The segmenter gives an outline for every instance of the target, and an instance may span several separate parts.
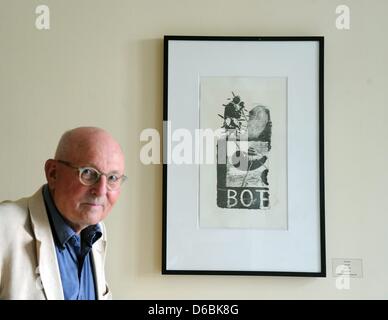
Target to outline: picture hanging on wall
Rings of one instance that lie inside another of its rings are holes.
[[[305,276],[322,277],[326,276],[325,255],[323,127],[323,59],[324,37],[218,37],[164,36],[164,108],[163,223],[162,274],[207,274]]]

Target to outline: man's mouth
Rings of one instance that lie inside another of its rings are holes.
[[[85,205],[93,207],[97,207],[104,206],[102,204],[94,203],[83,203],[83,205]]]

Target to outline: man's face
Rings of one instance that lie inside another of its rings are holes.
[[[55,179],[49,179],[49,185],[55,204],[60,212],[76,232],[78,232],[90,225],[96,224],[105,218],[108,214],[117,200],[120,194],[120,190],[109,191],[107,188],[107,180],[106,176],[102,175],[97,183],[91,186],[85,186],[80,182],[78,170],[69,167],[55,160],[48,160],[52,175]],[[106,138],[100,137],[82,148],[74,149],[74,152],[69,152],[67,159],[61,159],[69,162],[76,167],[92,167],[103,173],[117,172],[120,177],[124,172],[124,160],[120,149],[117,144]]]

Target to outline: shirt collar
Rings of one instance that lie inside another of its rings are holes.
[[[55,205],[53,198],[47,184],[43,186],[43,195],[47,210],[52,222],[52,229],[61,247],[64,248],[68,240],[74,236],[78,236],[74,230],[68,225]],[[95,225],[91,225],[87,227],[81,231],[81,235],[82,241],[86,243],[90,247],[102,236],[101,227],[97,224]]]

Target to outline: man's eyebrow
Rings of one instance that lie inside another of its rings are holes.
[[[108,174],[121,174],[120,171],[116,170],[115,170],[108,172]]]
[[[84,163],[86,164],[79,166],[82,167],[91,167],[96,169],[99,170],[97,166],[93,163]]]

